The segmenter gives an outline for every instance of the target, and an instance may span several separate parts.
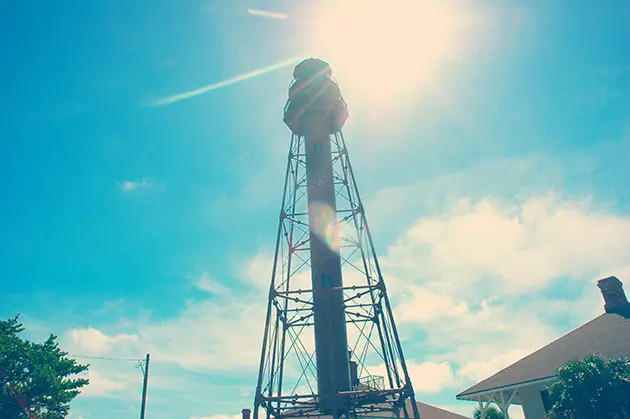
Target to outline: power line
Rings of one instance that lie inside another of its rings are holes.
[[[101,360],[117,361],[126,362],[142,362],[144,361],[140,358],[121,358],[111,357],[93,356],[81,355],[69,354],[71,357],[78,358],[90,359]]]

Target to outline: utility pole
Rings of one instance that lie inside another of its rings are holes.
[[[149,370],[150,355],[146,353],[146,357],[144,366],[144,370],[143,389],[142,396],[141,413],[140,418],[143,419],[145,418],[146,401],[147,395],[148,380]]]

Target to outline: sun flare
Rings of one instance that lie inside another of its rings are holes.
[[[432,77],[443,58],[455,55],[458,44],[455,25],[459,16],[440,2],[416,0],[393,0],[388,2],[376,0],[337,0],[330,4],[318,23],[312,42],[313,51],[331,64],[334,74],[346,88],[359,89],[370,95],[396,94],[415,87]]]

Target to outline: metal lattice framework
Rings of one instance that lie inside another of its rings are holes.
[[[337,248],[342,260],[344,302],[350,358],[356,365],[357,376],[352,390],[346,393],[351,400],[351,411],[345,416],[419,417],[414,394],[379,264],[342,133],[331,135],[335,198],[337,203],[336,216],[338,243],[331,243],[331,248]],[[317,404],[317,376],[313,330],[313,308],[310,270],[309,227],[306,180],[305,138],[294,134],[291,138],[270,288],[258,381],[254,406],[254,419],[258,419],[260,409],[267,418],[316,417],[323,415]],[[333,209],[318,208],[324,211]]]

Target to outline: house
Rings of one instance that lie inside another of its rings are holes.
[[[557,369],[572,359],[580,359],[593,354],[609,358],[630,357],[630,305],[623,290],[623,283],[614,276],[599,280],[598,284],[605,302],[604,313],[574,330],[482,381],[463,391],[456,396],[459,400],[476,401],[483,412],[490,403],[495,403],[508,419],[507,411],[510,405],[521,405],[526,419],[538,419],[546,418],[546,412],[549,408],[545,386],[555,379]]]

